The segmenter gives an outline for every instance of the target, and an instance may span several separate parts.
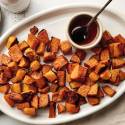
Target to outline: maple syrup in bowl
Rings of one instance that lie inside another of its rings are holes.
[[[73,32],[78,30],[75,29],[79,29],[77,28],[86,26],[91,19],[92,18],[92,14],[86,13],[81,13],[79,14],[78,14],[72,18],[71,19],[68,25],[67,30],[67,35],[68,39],[71,43],[71,44],[77,48],[82,49],[89,49],[95,46],[100,42],[102,37],[103,31],[102,25],[99,19],[97,18],[87,29],[87,33],[84,31],[84,27],[83,30],[79,31],[79,34],[78,32],[76,36],[76,33]]]

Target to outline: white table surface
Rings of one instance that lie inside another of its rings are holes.
[[[30,16],[31,15],[40,11],[43,11],[48,8],[57,6],[62,5],[76,3],[86,3],[94,6],[95,5],[102,5],[108,0],[31,0],[31,3],[27,11],[20,14],[15,14],[11,13],[6,10],[2,8],[2,23],[0,27],[0,33],[2,34],[5,32],[14,25],[19,22],[25,18]],[[65,124],[68,125],[125,125],[125,95],[122,96],[122,97],[112,104],[106,108],[101,111],[94,114],[86,118],[75,121],[68,123]],[[0,124],[3,125],[29,125],[13,119],[7,116],[2,113],[0,113]],[[111,9],[122,12],[122,13],[125,12],[125,0],[114,0],[109,7]]]

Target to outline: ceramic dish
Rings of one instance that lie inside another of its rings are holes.
[[[78,5],[74,5],[66,6],[55,8],[50,9],[43,12],[41,12],[30,17],[16,25],[3,35],[0,39],[0,52],[5,52],[6,54],[7,49],[5,49],[6,42],[5,42],[9,35],[12,34],[16,35],[19,39],[20,41],[26,38],[27,38],[27,34],[29,30],[29,28],[35,25],[41,29],[44,28],[48,30],[50,36],[56,36],[62,39],[66,39],[66,33],[65,35],[67,25],[70,18],[75,14],[81,12],[88,12],[94,14],[98,11],[99,11],[100,7],[94,7],[86,5]],[[98,111],[107,106],[113,102],[124,93],[125,89],[125,82],[123,82],[116,88],[115,88],[117,92],[114,97],[110,98],[111,97],[106,97],[102,100],[100,104],[96,106],[91,106],[88,104],[81,106],[81,109],[79,113],[75,114],[72,115],[67,113],[60,115],[59,115],[55,118],[52,119],[48,118],[48,111],[44,110],[41,110],[41,112],[39,116],[35,118],[32,118],[25,115],[18,110],[15,109],[10,107],[5,101],[2,94],[0,94],[0,110],[6,114],[16,119],[27,123],[34,124],[56,124],[63,123],[71,121],[88,116],[89,115]],[[107,29],[114,35],[120,33],[123,35],[122,33],[125,33],[125,28],[124,30],[125,24],[124,15],[116,13],[113,11],[105,10],[101,16],[100,14],[100,19],[103,24],[103,27]]]

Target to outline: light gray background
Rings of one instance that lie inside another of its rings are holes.
[[[57,6],[62,5],[76,3],[86,3],[95,6],[93,5],[98,5],[100,6],[104,4],[107,0],[31,0],[31,3],[27,11],[20,14],[15,14],[11,13],[6,10],[2,8],[2,21],[0,31],[2,35],[5,32],[14,25],[25,18],[36,13],[40,11],[44,11],[46,9]],[[125,95],[124,95],[121,97],[115,102],[106,108],[101,111],[96,113],[96,114],[90,116],[83,119],[78,120],[73,122],[68,123],[65,125],[125,125]],[[2,113],[0,113],[0,124],[3,125],[29,125],[13,119],[7,116]],[[125,0],[113,0],[113,1],[109,7],[111,9],[125,13]]]

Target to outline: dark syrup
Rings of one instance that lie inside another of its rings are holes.
[[[84,26],[84,25],[88,24],[88,23],[92,17],[88,15],[80,15],[78,16],[72,20],[70,25],[69,28],[69,34],[71,38],[76,44],[83,45],[91,43],[93,41],[97,34],[98,28],[98,23],[96,21],[91,24],[88,29],[88,32],[87,33],[83,32],[79,34],[81,35],[78,37],[74,36],[73,31],[74,29],[80,26]],[[80,36],[82,35],[85,37]]]

